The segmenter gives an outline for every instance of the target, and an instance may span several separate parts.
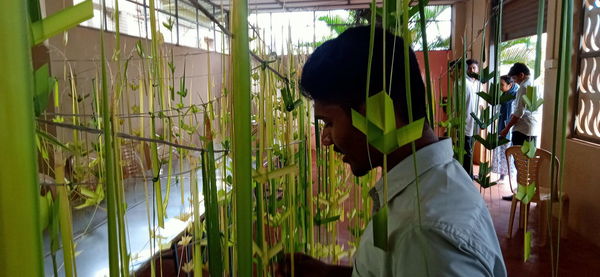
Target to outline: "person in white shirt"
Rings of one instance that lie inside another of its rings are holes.
[[[516,99],[513,103],[513,111],[510,120],[503,130],[498,134],[503,137],[506,137],[512,127],[513,128],[511,142],[513,146],[518,145],[523,145],[525,141],[536,141],[535,130],[537,124],[536,113],[526,109],[525,102],[522,97],[527,91],[527,87],[532,85],[530,78],[530,70],[524,63],[515,63],[509,71],[508,76],[516,83],[520,85],[516,95]],[[512,201],[513,194],[501,197],[503,200]]]
[[[511,138],[512,145],[522,145],[527,140],[536,140],[535,132],[535,128],[537,124],[537,120],[534,113],[525,108],[525,103],[521,97],[527,93],[527,87],[532,85],[530,78],[530,70],[524,63],[515,63],[509,71],[508,75],[512,80],[520,85],[520,87],[516,95],[515,106],[509,122],[499,135],[505,138],[512,127],[514,127],[512,131],[512,140]]]
[[[472,112],[476,114],[478,113],[477,106],[477,92],[479,92],[481,88],[481,84],[476,76],[479,72],[479,62],[473,59],[466,60],[467,67],[466,86],[466,104],[465,115],[466,119],[465,124],[465,133],[464,131],[465,141],[464,148],[465,152],[463,158],[463,167],[470,176],[473,177],[472,170],[473,141],[472,137],[476,128],[475,125],[474,119],[471,115]]]

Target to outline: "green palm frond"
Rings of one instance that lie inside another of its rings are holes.
[[[433,24],[437,24],[436,19],[445,11],[451,7],[449,6],[425,6],[425,13],[426,29]],[[417,49],[421,49],[422,39],[423,34],[421,28],[416,24],[420,18],[418,13],[411,18],[410,26],[413,44],[413,47]],[[429,41],[428,49],[432,50],[441,49],[448,49],[450,46],[450,37],[444,38],[437,36],[434,41]]]
[[[322,21],[326,23],[330,29],[338,34],[338,35],[350,27],[354,25],[354,24],[351,18],[347,19],[341,17],[341,16],[337,15],[333,16],[328,15],[326,16],[322,16],[317,19],[320,21]]]
[[[517,44],[509,48],[503,49],[500,54],[500,58],[503,64],[513,64],[517,62],[525,63],[528,67],[533,68],[535,60],[535,48],[528,48],[521,44]]]
[[[504,50],[513,47],[513,46],[524,45],[528,47],[536,44],[532,41],[532,37],[526,37],[524,38],[520,38],[512,40],[502,42],[500,45],[501,45],[501,49]]]

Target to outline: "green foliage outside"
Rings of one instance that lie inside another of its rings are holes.
[[[348,17],[345,18],[339,15],[329,16],[322,16],[317,19],[323,22],[332,30],[332,35],[310,45],[317,47],[326,41],[335,37],[351,27],[371,24],[370,23],[370,9],[363,9],[359,10],[352,10],[348,11]],[[437,6],[425,6],[425,16],[428,28],[434,25],[441,34],[440,25],[442,23],[437,21],[439,16],[448,9],[452,8],[450,6],[435,5]],[[422,29],[418,26],[419,14],[415,13],[409,20],[409,30],[411,34],[412,47],[417,50],[422,50],[422,38],[423,34]],[[451,35],[446,37],[438,36],[429,39],[428,49],[433,50],[450,49],[451,41]],[[382,20],[379,11],[375,22],[380,25]]]

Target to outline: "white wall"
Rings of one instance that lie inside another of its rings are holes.
[[[58,35],[46,42],[50,61],[51,75],[59,79],[60,99],[60,107],[53,112],[67,114],[73,114],[70,81],[70,75],[74,76],[78,96],[89,96],[79,104],[79,114],[92,114],[93,80],[99,80],[100,72],[100,31],[96,29],[78,26],[70,30],[67,36]],[[210,89],[211,99],[217,97],[221,94],[223,70],[226,70],[229,56],[200,49],[166,44],[161,47],[165,77],[168,70],[167,64],[172,58],[175,69],[175,91],[179,91],[179,82],[185,68],[185,83],[188,90],[188,95],[185,100],[185,106],[192,104],[199,105],[208,101],[209,85],[209,79],[213,85]],[[127,114],[134,113],[133,106],[143,106],[146,113],[148,109],[148,91],[144,97],[145,103],[140,104],[138,91],[130,90],[133,84],[138,85],[144,73],[150,70],[149,63],[140,58],[135,50],[135,45],[138,41],[142,42],[146,55],[150,55],[151,43],[147,40],[121,34],[121,56],[123,60],[131,57],[127,71],[128,89],[118,106],[122,108],[114,114]],[[107,72],[110,77],[109,84],[113,84],[108,93],[114,93],[118,67],[116,62],[110,59],[115,51],[115,34],[108,32],[105,36],[105,46],[106,55],[109,60]],[[129,120],[124,116],[121,128],[122,132],[140,131],[139,117]],[[44,3],[46,14],[51,14],[65,7],[64,1],[48,0]],[[69,141],[72,132],[59,127],[58,134],[61,139]],[[144,134],[139,134],[148,137],[149,118],[145,117]],[[168,87],[172,83],[164,81],[165,97],[169,95]],[[155,99],[155,109],[159,110],[158,99]],[[71,123],[71,117],[65,117],[65,123]],[[180,101],[177,94],[173,106]],[[90,120],[89,116],[80,118],[86,121]]]
[[[571,128],[573,125],[569,123],[567,135],[566,150],[563,165],[565,169],[564,176],[564,188],[570,199],[570,206],[568,226],[574,231],[581,235],[596,245],[600,246],[600,237],[598,233],[600,226],[600,177],[600,145],[579,140],[572,136]],[[555,111],[553,103],[555,99],[558,57],[560,14],[560,1],[554,0],[548,0],[548,38],[546,63],[544,99],[545,103],[543,110],[545,120],[542,124],[542,149],[552,149],[553,115],[558,113],[558,123],[560,124],[563,115],[559,111]],[[571,70],[572,76],[571,90],[569,94],[569,109],[566,115],[568,122],[574,120],[575,83],[577,71],[577,56],[576,52],[579,47],[579,31],[581,12],[580,6],[575,4],[573,45],[574,49],[572,56],[573,61]],[[560,150],[560,145],[556,148]]]

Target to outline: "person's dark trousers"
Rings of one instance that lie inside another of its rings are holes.
[[[472,136],[465,136],[465,140],[464,147],[465,152],[463,158],[463,167],[470,177],[473,178],[472,169],[472,151],[473,153],[472,145],[473,141],[472,140]]]
[[[523,145],[526,140],[528,141],[531,140],[536,140],[536,136],[528,136],[520,132],[516,131],[514,132],[512,132],[512,137],[511,141],[513,146],[516,145]]]

